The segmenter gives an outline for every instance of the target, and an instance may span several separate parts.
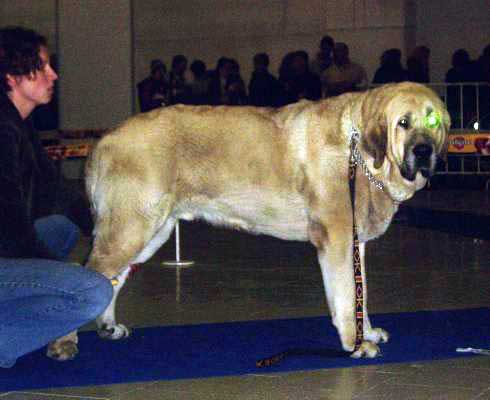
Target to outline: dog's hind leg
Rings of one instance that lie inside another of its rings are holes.
[[[116,276],[117,282],[114,287],[113,299],[108,307],[97,319],[98,332],[99,336],[105,339],[116,340],[129,336],[130,332],[128,328],[125,325],[116,323],[115,312],[116,304],[119,293],[125,283],[130,271],[130,264]],[[175,219],[171,218],[168,218],[163,226],[147,244],[141,253],[136,258],[132,263],[142,263],[146,261],[167,241],[171,234],[175,225]]]
[[[78,339],[77,330],[70,333],[49,343],[47,347],[46,355],[50,358],[54,359],[58,361],[63,361],[70,360],[76,357],[78,353]]]
[[[112,300],[108,307],[97,319],[98,332],[99,336],[105,339],[117,340],[129,336],[130,332],[128,328],[122,324],[117,324],[115,318],[115,309],[118,295],[125,283],[130,271],[130,266],[128,263],[117,276],[117,283],[114,287],[114,292]],[[47,350],[47,356],[54,359],[61,361],[73,359],[78,352],[78,340],[77,331],[74,331],[69,334],[58,339],[50,343]],[[167,218],[163,226],[154,236],[136,258],[133,263],[143,263],[153,255],[168,239],[172,232],[175,225],[175,218]]]
[[[130,336],[130,330],[125,325],[116,323],[115,318],[115,309],[118,295],[125,283],[132,267],[128,266],[117,276],[117,284],[115,284],[113,288],[114,290],[111,302],[104,312],[96,319],[98,330],[98,334],[101,338],[115,340],[116,340]]]

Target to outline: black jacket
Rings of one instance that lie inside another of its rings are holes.
[[[282,87],[278,80],[270,73],[266,70],[261,72],[257,70],[253,72],[249,85],[249,101],[251,105],[263,107],[277,107],[281,105]]]
[[[33,224],[34,220],[53,211],[56,203],[56,199],[60,181],[60,175],[56,167],[47,155],[29,119],[23,120],[14,105],[4,93],[0,93],[0,256],[6,257],[43,258],[54,258],[37,237]]]

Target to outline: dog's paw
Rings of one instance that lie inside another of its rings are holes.
[[[372,328],[364,331],[364,339],[371,342],[378,344],[379,343],[387,343],[390,337],[389,333],[383,329],[379,328]]]
[[[358,350],[352,353],[351,356],[353,358],[374,358],[380,355],[381,355],[381,353],[380,348],[376,345],[378,344],[368,341],[363,341],[360,346]]]
[[[65,361],[70,360],[75,358],[78,353],[78,348],[76,343],[72,341],[56,341],[49,344],[47,350],[46,354],[48,357],[58,361]]]
[[[125,325],[121,324],[117,324],[112,326],[104,325],[98,330],[98,334],[101,338],[109,340],[118,340],[126,338],[130,336],[130,331]]]

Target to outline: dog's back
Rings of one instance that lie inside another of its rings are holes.
[[[89,196],[96,207],[98,195],[98,184],[110,185],[109,181],[121,176],[130,182],[145,180],[163,185],[165,190],[172,190],[179,198],[200,193],[212,195],[224,190],[231,190],[233,186],[270,186],[278,188],[288,183],[283,181],[284,169],[290,168],[291,162],[287,158],[287,139],[283,131],[276,126],[273,110],[256,108],[175,106],[165,109],[161,109],[131,118],[101,139],[87,161],[86,173],[87,189]]]

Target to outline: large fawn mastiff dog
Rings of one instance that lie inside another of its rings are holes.
[[[134,116],[100,140],[87,162],[86,183],[95,218],[94,245],[87,265],[109,278],[118,279],[112,304],[97,321],[101,337],[118,339],[129,335],[125,326],[116,323],[114,313],[117,295],[125,280],[131,263],[144,263],[167,241],[177,220],[203,219],[211,223],[290,240],[310,241],[317,249],[328,304],[344,350],[352,353],[355,348],[355,286],[353,277],[352,212],[348,179],[351,133],[358,132],[358,163],[355,193],[355,216],[359,234],[361,260],[365,282],[364,265],[365,243],[385,232],[400,204],[424,186],[435,167],[437,156],[445,150],[450,118],[440,98],[427,87],[412,82],[384,86],[360,93],[351,93],[316,102],[304,101],[277,109],[247,107],[173,106]],[[365,300],[364,305],[364,342],[352,355],[356,357],[374,357],[379,353],[378,343],[388,341],[388,333],[370,324]],[[51,344],[48,354],[59,359],[68,359],[76,354],[76,336],[72,335]]]

